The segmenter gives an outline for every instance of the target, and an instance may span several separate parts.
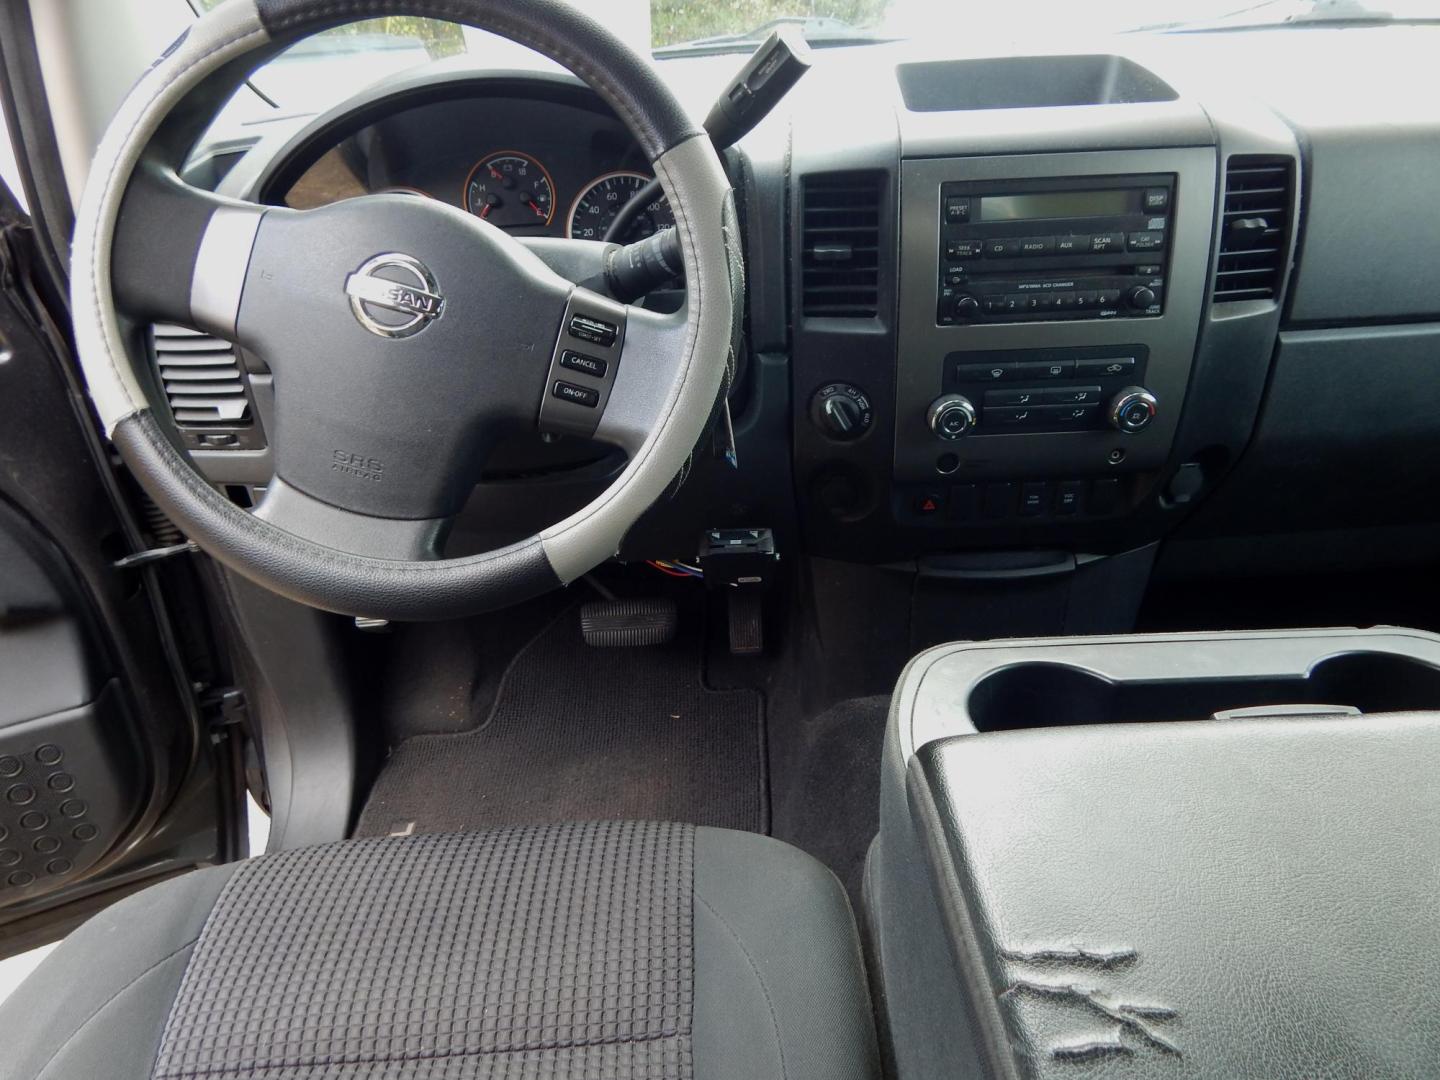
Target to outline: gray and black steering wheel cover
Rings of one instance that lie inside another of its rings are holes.
[[[499,608],[569,583],[614,554],[626,531],[679,473],[703,431],[725,377],[740,298],[732,293],[736,259],[733,196],[713,148],[649,66],[593,20],[563,4],[527,0],[230,0],[198,21],[146,74],[123,103],[97,151],[78,216],[72,263],[72,305],[79,356],[93,403],[111,439],[148,494],[206,552],[244,576],[299,602],[340,613],[406,620],[446,618]],[[518,41],[568,67],[600,94],[630,128],[650,158],[675,215],[684,255],[688,293],[683,355],[654,429],[613,484],[586,508],[528,540],[483,555],[423,562],[380,559],[345,553],[283,531],[235,506],[198,476],[150,410],[113,298],[110,261],[121,202],[150,141],[172,110],[204,80],[244,57],[339,24],[384,14],[414,14],[463,22]]]

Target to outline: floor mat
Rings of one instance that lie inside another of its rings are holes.
[[[771,835],[800,847],[821,860],[840,878],[858,912],[864,861],[869,845],[878,830],[880,759],[890,699],[888,695],[847,699],[818,714],[783,727],[779,717],[771,730],[775,794]]]
[[[684,619],[688,632],[666,646],[611,649],[589,648],[581,637],[577,607],[564,611],[517,655],[505,675],[492,711],[477,729],[456,734],[414,736],[402,742],[392,752],[373,787],[355,834],[363,836],[456,830],[502,825],[602,819],[674,820],[759,832],[768,831],[763,696],[751,690],[711,690],[703,685],[701,619]]]

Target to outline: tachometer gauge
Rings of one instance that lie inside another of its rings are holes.
[[[553,187],[549,174],[539,162],[526,154],[510,151],[501,151],[488,156],[473,168],[465,184],[464,205],[470,212],[504,229],[548,226],[555,214]]]
[[[644,187],[649,183],[651,178],[638,172],[616,171],[598,177],[582,191],[572,207],[566,233],[574,239],[603,240],[620,209]],[[630,243],[646,238],[664,227],[674,225],[674,219],[663,194],[648,205],[635,220],[625,236],[616,239],[621,243]]]

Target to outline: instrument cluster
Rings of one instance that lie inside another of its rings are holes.
[[[360,195],[382,192],[399,192],[447,201],[515,235],[602,240],[622,208],[653,179],[648,161],[625,129],[608,111],[589,101],[499,97],[478,86],[470,94],[394,108],[327,145],[312,147],[309,164],[273,200],[301,210]],[[663,195],[651,202],[617,241],[629,244],[675,222]]]

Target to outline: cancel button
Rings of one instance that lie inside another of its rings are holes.
[[[560,360],[560,366],[567,369],[596,377],[604,377],[608,368],[607,361],[570,350],[564,350]]]

